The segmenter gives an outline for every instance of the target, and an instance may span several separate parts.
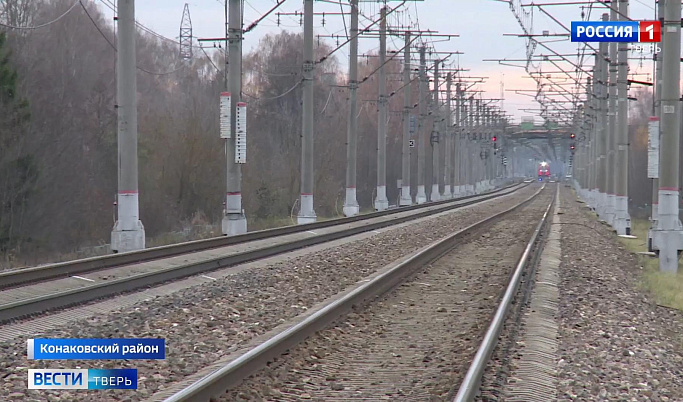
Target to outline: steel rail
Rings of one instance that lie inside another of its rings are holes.
[[[508,191],[485,195],[480,195],[475,199],[459,200],[440,206],[436,203],[429,205],[435,208],[422,211],[388,220],[343,229],[338,231],[316,235],[283,243],[265,246],[225,256],[214,257],[201,261],[171,266],[153,271],[145,272],[104,282],[67,290],[54,292],[0,305],[0,323],[5,323],[16,319],[105,298],[170,281],[190,276],[269,257],[299,249],[390,226],[497,198],[518,190],[508,188]],[[344,219],[343,224],[349,223]]]
[[[541,220],[537,226],[533,234],[516,266],[512,278],[507,287],[503,297],[488,328],[480,346],[477,351],[456,395],[453,400],[455,402],[466,402],[473,401],[479,392],[482,376],[494,350],[507,315],[520,283],[523,274],[535,243],[538,237],[546,223],[551,209],[555,202],[556,195],[554,195],[552,202],[549,204]]]
[[[264,366],[270,361],[336,320],[354,306],[361,305],[399,285],[403,280],[421,268],[442,256],[457,246],[457,240],[472,232],[497,221],[504,216],[534,200],[546,186],[545,183],[542,188],[525,200],[503,211],[475,223],[424,248],[385,272],[366,282],[292,326],[248,351],[224,366],[164,400],[166,402],[195,401],[207,401],[222,394]]]
[[[355,222],[438,205],[451,203],[492,194],[498,194],[522,183],[516,183],[494,191],[430,203],[397,208],[349,217],[339,218],[302,225],[295,225],[249,232],[239,235],[227,237],[223,236],[162,246],[129,252],[95,257],[0,272],[0,289],[8,288],[27,283],[31,283],[82,274],[129,264],[138,263],[216,248],[300,232],[307,231]]]

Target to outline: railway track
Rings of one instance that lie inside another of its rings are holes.
[[[526,187],[528,182],[510,186],[492,193],[364,215],[356,217],[248,233],[244,235],[211,239],[116,255],[94,258],[0,273],[0,324],[37,314],[99,299],[185,277],[264,258],[294,250],[390,226],[504,196]]]
[[[460,346],[463,354],[475,355],[477,336],[491,340],[500,327],[530,258],[535,251],[554,198],[542,189],[524,201],[465,228],[376,273],[290,322],[279,327],[259,338],[259,343],[229,356],[229,360],[215,363],[196,375],[168,387],[148,400],[186,401],[205,400],[223,396],[225,400],[249,397],[282,400],[364,398],[377,401],[378,395],[372,392],[373,387],[381,390],[381,399],[411,399],[406,392],[417,383],[412,381],[402,389],[385,390],[382,384],[393,387],[407,376],[425,372],[422,362],[438,371],[452,370],[454,366],[436,351],[440,346],[458,350],[452,343],[452,338],[469,338]],[[461,264],[466,253],[474,253],[469,259],[468,275],[482,275],[482,264],[498,267],[505,260],[509,266],[508,271],[484,273],[485,283],[470,296],[467,282],[454,275],[453,264]],[[485,295],[485,300],[494,311],[497,301],[501,301],[490,329],[484,334],[479,327],[485,327],[492,315],[484,310],[478,312],[479,318],[473,321],[458,316],[459,311],[479,310],[480,295]],[[367,313],[360,308],[344,318],[342,325],[338,320],[346,313],[394,289],[386,298],[367,308],[380,313]],[[401,360],[402,356],[412,356],[412,366],[392,366],[392,360]],[[464,383],[476,388],[481,374],[476,372],[467,378]],[[524,228],[518,228],[503,221],[518,214]],[[497,243],[501,240],[497,233],[504,233],[511,242],[517,242],[515,247]],[[438,332],[447,332],[449,341],[437,340],[429,334]],[[424,335],[433,348],[431,352],[423,351]],[[490,279],[503,289],[494,290],[485,282]],[[437,374],[422,385],[435,385]],[[245,390],[265,390],[259,394],[244,394]],[[416,278],[399,287],[405,280],[421,271]],[[389,323],[401,321],[396,332]],[[243,386],[234,387],[257,371]],[[449,383],[446,392],[453,393],[453,383]],[[405,288],[409,296],[407,300],[401,298]],[[497,245],[499,252],[491,253],[492,245]],[[426,394],[412,397],[423,401]],[[462,364],[460,378],[468,366]],[[466,294],[470,301],[457,299]],[[268,364],[269,371],[258,371]],[[414,364],[417,355],[421,364]],[[419,334],[411,333],[417,326]],[[435,305],[434,297],[441,298]],[[280,357],[288,350],[288,356]]]

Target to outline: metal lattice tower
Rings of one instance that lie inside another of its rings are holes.
[[[185,2],[183,13],[180,29],[180,37],[179,41],[180,47],[180,59],[184,61],[192,59],[193,55],[192,38],[192,26],[189,9],[189,5]]]

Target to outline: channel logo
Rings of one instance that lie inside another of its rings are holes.
[[[138,381],[137,369],[28,369],[28,389],[137,389],[137,379]]]
[[[571,42],[577,42],[661,42],[661,26],[659,21],[573,21],[571,24]]]

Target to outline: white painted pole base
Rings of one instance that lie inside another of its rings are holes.
[[[301,206],[299,214],[297,217],[297,224],[304,224],[316,222],[317,217],[314,211],[313,204],[313,194],[301,194],[300,202]]]
[[[117,202],[117,206],[118,218],[111,233],[111,250],[114,252],[125,252],[145,249],[145,233],[143,224],[139,219],[139,204],[137,191],[131,191],[129,192],[119,192]]]
[[[399,201],[399,205],[402,206],[408,206],[412,205],[412,198],[410,194],[410,187],[408,186],[402,186],[401,191],[401,197]]]
[[[416,199],[416,203],[418,204],[422,204],[426,202],[428,200],[426,199],[425,186],[423,185],[418,185]]]
[[[631,235],[631,221],[630,216],[628,212],[628,198],[625,196],[615,196],[615,210],[614,227],[618,235]]]
[[[247,233],[247,222],[246,217],[243,213],[235,214],[228,214],[226,213],[223,218],[221,224],[221,228],[223,235],[232,236]]]
[[[433,184],[430,196],[432,202],[440,201],[441,199],[439,192],[439,189],[438,184]]]
[[[226,193],[226,207],[221,224],[222,235],[231,236],[242,234],[247,232],[247,222],[246,217],[242,208],[242,200],[241,193],[235,192],[235,193]]]
[[[451,186],[447,184],[444,187],[444,192],[441,196],[441,199],[447,200],[448,199],[452,199],[453,197],[453,195],[451,191]]]
[[[457,185],[453,187],[453,198],[457,198],[462,197],[463,190],[463,186]]]
[[[600,219],[604,220],[604,213],[605,203],[604,194],[596,190],[595,191],[594,195],[595,199],[595,205],[594,205],[596,213],[597,213]]]
[[[132,230],[121,230],[121,221],[117,221],[114,226],[113,230],[111,233],[111,248],[113,252],[125,252],[145,249],[145,234],[144,227],[141,221],[139,220],[135,222],[136,228]]]
[[[465,186],[466,188],[466,195],[474,195],[475,193],[474,186],[471,184],[469,184]]]
[[[679,192],[676,190],[665,190],[659,189],[658,228],[653,233],[653,242],[654,246],[659,252],[659,263],[660,271],[676,273],[678,270],[678,251],[683,249],[683,231],[679,220],[678,205],[678,200]]]
[[[590,190],[590,204],[593,210],[597,213],[599,200],[598,198],[599,194],[597,190],[598,189],[594,189]]]
[[[616,200],[616,196],[612,194],[605,194],[604,197],[605,202],[603,211],[604,215],[604,220],[611,226],[615,229],[615,222],[616,210],[615,206]]]
[[[358,203],[356,199],[356,187],[352,188],[346,188],[346,192],[345,203],[343,207],[343,214],[347,217],[355,216],[359,214],[359,207]]]
[[[377,195],[375,200],[374,203],[375,210],[380,211],[382,211],[388,209],[389,202],[386,196],[386,186],[377,186]]]
[[[648,231],[648,252],[652,252],[656,250],[653,240],[653,231],[657,230],[658,224],[658,204],[653,204],[652,207],[650,221],[650,227]]]

